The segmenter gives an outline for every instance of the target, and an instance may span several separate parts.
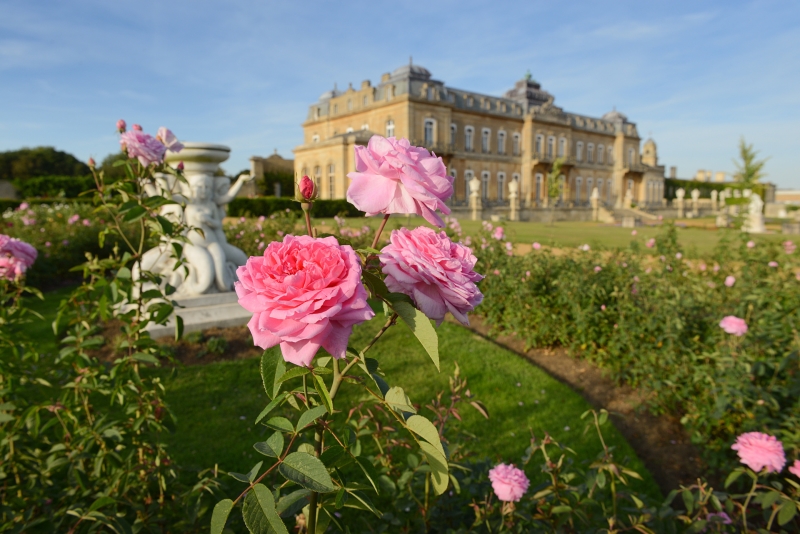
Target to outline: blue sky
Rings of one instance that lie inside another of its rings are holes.
[[[346,1],[189,1],[4,0],[0,4],[0,150],[49,144],[84,159],[101,158],[118,148],[114,124],[119,117],[153,132],[163,124],[184,140],[224,143],[232,147],[231,159],[223,166],[231,173],[248,167],[251,155],[269,155],[275,149],[286,158],[301,140],[301,126],[310,104],[337,81],[340,88],[365,79],[378,80],[381,74],[407,62],[409,55],[450,86],[501,96],[528,69],[565,110],[599,116],[615,106],[637,124],[643,139],[651,133],[658,144],[661,163],[677,166],[679,177],[691,177],[698,168],[731,172],[740,135],[770,158],[766,168],[769,180],[784,188],[800,186],[800,2],[676,2],[480,2],[469,0],[421,2]]]

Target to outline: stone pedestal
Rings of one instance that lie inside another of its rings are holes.
[[[635,228],[637,225],[636,217],[627,215],[622,217],[622,227],[625,228]]]
[[[789,223],[783,223],[782,228],[782,233],[785,234],[800,235],[800,222],[791,222]]]
[[[252,313],[248,312],[238,304],[238,299],[235,292],[227,292],[183,298],[176,301],[184,308],[176,308],[175,315],[182,317],[184,324],[184,333],[216,327],[222,328],[245,325],[252,317]],[[152,323],[148,326],[147,330],[153,338],[174,336],[175,328],[173,316],[165,325],[159,325]]]

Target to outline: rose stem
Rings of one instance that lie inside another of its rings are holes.
[[[389,218],[390,214],[387,213],[384,217],[376,234],[373,241],[371,248],[375,249],[378,245],[380,237]]]
[[[303,209],[306,224],[307,232],[309,236],[314,237],[313,234],[311,222],[310,211],[307,209]]]

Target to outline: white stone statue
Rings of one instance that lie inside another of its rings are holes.
[[[632,199],[633,201],[632,193],[632,189],[627,189],[623,201],[623,207],[626,209],[630,209],[632,206]]]
[[[512,179],[509,183],[508,187],[509,193],[510,215],[509,219],[513,221],[519,220],[519,216],[518,212],[519,206],[519,185],[517,179]]]
[[[684,218],[684,204],[685,190],[682,188],[678,188],[676,191],[676,203],[678,211],[678,218]]]
[[[711,208],[713,212],[717,212],[718,208],[718,196],[719,194],[717,190],[712,190],[711,193]]]
[[[763,211],[764,204],[759,194],[746,190],[751,192],[748,196],[750,200],[748,206],[748,212],[747,217],[742,226],[742,231],[750,233],[766,233]]]
[[[184,163],[187,184],[177,183],[172,175],[156,176],[156,183],[144,186],[149,195],[162,195],[184,205],[169,205],[162,207],[161,214],[175,221],[183,221],[189,228],[186,234],[189,243],[183,243],[183,265],[179,266],[177,260],[171,253],[171,243],[163,242],[143,255],[141,269],[159,274],[176,289],[175,297],[195,296],[209,293],[233,291],[236,267],[246,264],[247,258],[244,252],[228,243],[223,230],[223,219],[225,215],[225,205],[233,199],[245,183],[252,177],[242,174],[232,186],[229,178],[215,175],[219,169],[219,163],[227,159],[230,151],[229,147],[199,143],[184,143],[185,148],[179,153],[167,156],[168,163],[176,166],[180,160]],[[135,269],[134,276],[138,276],[139,270]]]
[[[697,189],[693,189],[691,193],[692,205],[692,215],[696,218],[699,214],[699,203],[700,191]]]
[[[479,220],[478,211],[482,208],[480,200],[480,196],[481,182],[475,175],[469,182],[470,198],[470,206],[472,209],[472,220]]]

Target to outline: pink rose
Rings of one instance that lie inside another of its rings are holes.
[[[18,211],[22,211],[26,210],[30,207],[28,203],[26,202],[22,202],[18,207],[17,209]]]
[[[14,280],[20,276],[25,272],[25,268],[20,261],[13,257],[7,256],[0,256],[0,279],[4,278],[10,280]]]
[[[240,305],[254,314],[248,325],[257,346],[265,349],[279,344],[285,361],[308,367],[321,346],[336,358],[344,358],[352,327],[373,317],[374,313],[367,303],[367,294],[361,282],[361,266],[357,255],[350,246],[340,245],[334,237],[316,238],[286,235],[282,241],[272,241],[261,256],[250,257],[245,266],[238,267],[235,287]]]
[[[87,226],[87,227],[91,225],[91,222],[87,219],[83,219],[82,224],[84,225],[82,226]]]
[[[87,163],[89,167],[95,167],[96,162],[95,161],[92,157],[90,157]]]
[[[175,135],[168,129],[164,127],[160,127],[157,132],[156,139],[160,141],[169,151],[175,153],[180,152],[183,148],[185,146],[180,143]]]
[[[749,241],[748,241],[746,245],[748,249],[749,248],[754,248],[755,246],[755,242],[751,240]]]
[[[444,202],[453,194],[453,177],[448,175],[441,158],[431,154],[424,148],[411,146],[407,139],[384,138],[375,134],[366,146],[355,146],[355,171],[347,174],[352,181],[347,192],[347,200],[368,215],[400,213],[421,215],[428,222],[440,227],[444,226],[442,219],[435,213],[436,209],[447,215],[451,212]]]
[[[784,250],[786,254],[792,254],[796,251],[796,246],[793,242],[789,240],[790,241],[785,241],[783,244]]]
[[[185,169],[185,166],[183,161],[179,161],[178,165],[176,167],[176,171],[177,169],[180,173],[181,172]]]
[[[469,325],[467,313],[473,310],[484,298],[475,283],[484,278],[473,270],[477,260],[470,248],[460,243],[453,243],[443,231],[438,233],[428,227],[419,227],[414,230],[402,229],[392,231],[389,245],[383,248],[379,257],[386,277],[385,282],[390,291],[403,293],[411,297],[421,311],[440,325],[448,311],[463,324]]]
[[[800,478],[800,459],[798,459],[794,461],[794,463],[789,467],[788,471],[797,477]]]
[[[530,271],[526,271],[526,277],[530,277],[531,276],[531,272]]]
[[[731,448],[736,451],[742,463],[754,471],[759,472],[766,467],[767,472],[780,472],[784,467],[786,462],[784,450],[782,444],[773,436],[758,432],[750,432],[739,435]]]
[[[80,215],[76,214],[74,214],[68,218],[68,224],[72,225],[80,220]]]
[[[650,238],[645,244],[647,248],[652,248],[654,247],[656,242],[655,238]]]
[[[632,230],[631,234],[632,236],[636,236],[637,235],[637,231],[636,230]]]
[[[768,264],[769,267],[774,268],[778,267],[778,263],[775,261],[770,261]]]
[[[528,489],[530,483],[524,472],[513,465],[507,464],[499,464],[490,470],[488,474],[493,489],[496,495],[501,501],[510,502],[518,502]]]
[[[161,163],[167,150],[166,146],[148,134],[136,129],[134,124],[134,129],[120,135],[120,144],[123,150],[127,151],[128,157],[133,158],[137,158],[143,166],[147,166],[153,163]]]
[[[724,282],[725,286],[729,287],[733,287],[733,284],[734,286],[736,280],[734,276],[727,276]]]
[[[132,129],[135,131],[140,131],[140,133],[143,129],[141,125],[137,124],[133,124]]]
[[[726,316],[720,321],[719,325],[726,333],[735,335],[739,337],[743,336],[748,331],[748,327],[744,319],[741,319],[734,316]]]
[[[299,187],[300,193],[303,199],[308,201],[316,199],[316,186],[314,182],[307,176],[303,176],[300,182]]]
[[[585,252],[587,252],[592,248],[587,244],[585,244],[581,246],[580,245],[579,249]]]
[[[606,305],[604,304],[602,305],[601,306],[601,311],[605,311],[606,309]]]
[[[599,266],[595,266],[594,268],[594,272],[597,273],[598,273],[603,269]]]
[[[677,252],[675,256],[677,260],[682,258],[682,255],[679,251],[678,254]]]
[[[533,249],[536,250],[540,250],[541,248],[541,247],[540,243],[536,242],[535,241],[532,245]]]
[[[116,124],[117,131],[120,133],[124,133],[126,130],[126,123],[123,119],[119,119]]]
[[[36,249],[27,243],[0,233],[0,278],[5,278],[11,280],[15,279],[23,274],[34,262],[38,254]]]
[[[499,226],[494,229],[494,230],[492,234],[492,237],[497,240],[503,240],[504,238],[504,229]]]

